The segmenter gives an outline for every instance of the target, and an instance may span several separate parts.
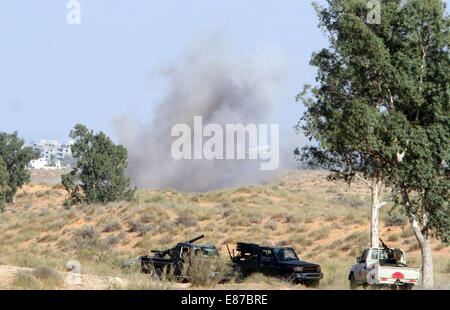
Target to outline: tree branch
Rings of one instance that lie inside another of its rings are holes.
[[[357,178],[365,183],[366,183],[366,185],[370,186],[368,187],[372,189],[373,187],[373,185],[368,182],[368,181],[357,174],[355,174],[355,178],[356,176]]]

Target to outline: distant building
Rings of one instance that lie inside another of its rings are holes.
[[[74,143],[74,141],[70,141],[66,144],[62,144],[55,140],[42,140],[37,143],[33,143],[30,145],[33,149],[33,151],[40,153],[40,158],[36,160],[30,161],[30,168],[35,169],[48,169],[69,168],[73,167],[75,161],[72,156],[71,147]]]

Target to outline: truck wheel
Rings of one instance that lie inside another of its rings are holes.
[[[149,269],[146,270],[148,271],[144,273],[150,274],[150,276],[153,280],[157,281],[162,279],[163,272],[161,268],[160,268]]]
[[[156,268],[155,271],[155,277],[156,275],[158,279],[162,279],[163,274],[163,270],[160,268]]]
[[[413,285],[409,284],[405,284],[401,286],[400,289],[403,290],[412,290]]]
[[[238,271],[236,275],[235,282],[237,283],[241,283],[243,282],[245,277],[243,273],[240,271]]]
[[[350,289],[353,290],[357,289],[358,285],[355,280],[354,278],[354,274],[352,272],[349,277]]]
[[[311,288],[318,288],[319,286],[319,280],[305,280],[305,282],[304,282],[306,287]]]

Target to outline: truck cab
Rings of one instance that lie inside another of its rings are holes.
[[[246,243],[238,243],[237,247],[238,255],[233,257],[232,260],[236,267],[242,277],[246,277],[253,273],[261,273],[268,276],[282,277],[298,284],[304,284],[308,286],[317,287],[319,284],[319,280],[324,278],[319,265],[300,260],[293,248],[287,247],[264,246],[260,246],[256,244]]]
[[[219,252],[215,246],[207,244],[201,244],[193,243],[205,237],[202,235],[186,242],[179,243],[175,246],[166,250],[154,250],[150,251],[155,255],[146,255],[135,258],[124,260],[122,264],[122,268],[127,268],[137,263],[140,263],[142,273],[150,274],[153,278],[161,279],[164,273],[173,273],[177,281],[186,282],[190,281],[189,271],[194,258],[202,260],[215,259],[219,258]]]

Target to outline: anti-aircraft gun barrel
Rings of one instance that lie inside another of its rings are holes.
[[[378,239],[381,241],[381,242],[384,249],[388,251],[389,249],[389,247],[385,244],[381,238]]]
[[[379,239],[381,242],[384,249],[388,255],[388,260],[395,260],[394,255],[394,254],[393,250],[388,247],[383,241],[380,237]]]
[[[205,235],[201,235],[193,239],[188,241],[187,243],[193,243],[205,237],[203,236]]]

